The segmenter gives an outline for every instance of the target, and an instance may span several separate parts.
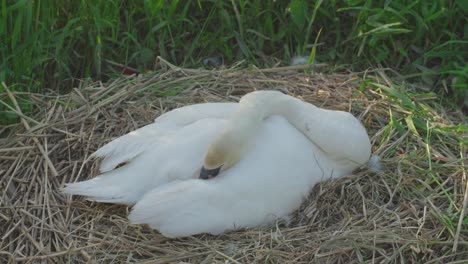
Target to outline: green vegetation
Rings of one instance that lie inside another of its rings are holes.
[[[302,0],[280,1],[159,1],[122,1],[112,0],[76,1],[66,0],[60,1],[46,0],[38,1],[20,0],[16,1],[2,0],[0,4],[0,81],[6,83],[11,90],[22,92],[68,91],[78,85],[80,79],[88,77],[105,80],[125,67],[134,68],[141,72],[155,68],[155,60],[158,55],[175,64],[190,67],[199,67],[203,58],[215,55],[222,55],[226,64],[243,59],[259,66],[270,66],[281,60],[285,65],[292,56],[313,54],[318,61],[338,65],[342,68],[360,70],[378,67],[387,67],[394,70],[395,75],[427,90],[435,91],[460,105],[467,95],[468,67],[466,62],[468,57],[468,4],[465,0],[411,1],[400,0],[394,1],[383,0],[311,1]],[[14,119],[5,112],[5,105],[0,105],[0,124]],[[25,99],[18,102],[26,113],[32,105]],[[1,86],[0,95],[1,102],[9,102]]]

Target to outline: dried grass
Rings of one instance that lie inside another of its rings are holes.
[[[406,262],[413,263],[443,263],[466,260],[468,255],[468,237],[462,209],[466,207],[466,153],[458,133],[439,136],[441,140],[430,145],[409,132],[399,133],[395,127],[389,126],[390,114],[397,117],[406,113],[379,89],[366,87],[361,78],[353,74],[307,74],[299,67],[259,70],[236,67],[213,71],[180,69],[162,61],[162,69],[156,73],[117,79],[107,84],[93,83],[85,84],[66,95],[10,94],[11,98],[27,98],[35,104],[37,113],[28,117],[23,115],[23,124],[8,127],[9,135],[0,142],[0,262],[112,263],[130,262],[153,263],[352,263],[361,262],[384,263]],[[57,191],[66,183],[90,178],[97,174],[97,162],[87,160],[90,154],[110,140],[151,122],[157,116],[174,108],[193,103],[219,101],[236,101],[241,95],[256,89],[272,89],[281,90],[323,107],[351,111],[362,120],[371,135],[374,152],[382,156],[385,169],[384,173],[376,173],[364,168],[345,178],[319,184],[297,212],[290,227],[279,223],[276,227],[235,231],[218,236],[202,235],[179,239],[168,239],[145,226],[129,224],[126,218],[129,209],[125,206],[93,203],[77,199],[70,200]],[[428,111],[434,121],[446,126],[466,122],[458,112]],[[425,98],[420,101],[429,107],[434,98]],[[17,108],[11,108],[13,112],[22,115]],[[379,80],[385,81],[383,74]]]

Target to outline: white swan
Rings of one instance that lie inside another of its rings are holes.
[[[290,96],[274,91],[257,91],[244,96],[239,103],[210,103],[187,106],[169,112],[159,117],[153,123],[114,140],[98,150],[92,156],[104,158],[100,168],[102,174],[91,180],[69,184],[63,189],[63,193],[87,196],[88,200],[134,205],[129,217],[132,223],[146,223],[168,237],[177,237],[203,233],[219,234],[228,230],[266,225],[280,218],[286,219],[294,211],[315,184],[325,179],[341,177],[368,161],[370,154],[370,142],[365,129],[355,117],[346,112],[321,109]]]

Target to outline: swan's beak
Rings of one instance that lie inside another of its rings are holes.
[[[219,173],[222,166],[219,167],[214,169],[205,169],[204,165],[201,169],[199,178],[204,180],[209,179],[216,177]]]

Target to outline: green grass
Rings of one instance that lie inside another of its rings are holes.
[[[461,105],[467,96],[468,68],[466,61],[468,54],[468,19],[465,14],[468,10],[468,5],[464,0],[443,1],[384,1],[358,0],[336,1],[310,1],[302,0],[280,1],[125,1],[109,0],[82,1],[24,0],[15,1],[1,0],[0,5],[0,79],[15,91],[45,92],[49,89],[57,91],[68,91],[79,84],[79,80],[88,77],[105,80],[122,71],[122,64],[142,72],[154,69],[157,56],[186,67],[199,67],[203,58],[215,55],[222,55],[226,64],[243,59],[262,67],[274,65],[279,59],[286,63],[294,55],[313,55],[317,61],[343,65],[346,69],[361,70],[377,67],[388,67],[394,69],[400,77],[423,88],[448,97],[456,105]],[[0,105],[0,123],[15,121],[15,116],[4,112],[5,108]],[[19,103],[25,112],[32,110],[28,100]],[[7,101],[0,86],[0,99]]]
[[[411,188],[404,188],[400,191],[417,201],[436,200],[442,204],[436,211],[433,206],[431,213],[439,222],[437,226],[442,227],[437,237],[443,239],[448,237],[456,239],[467,230],[463,227],[468,221],[468,216],[462,214],[463,203],[460,199],[463,195],[455,191],[451,183],[460,181],[464,185],[463,175],[466,175],[466,148],[468,141],[463,135],[467,133],[468,129],[466,117],[459,113],[460,123],[447,122],[447,111],[438,103],[436,94],[419,92],[413,89],[396,85],[388,86],[379,84],[369,80],[364,84],[379,90],[375,93],[391,104],[387,108],[396,110],[390,121],[384,129],[386,130],[380,143],[387,141],[391,131],[396,132],[392,137],[397,138],[402,136],[403,140],[385,153],[385,157],[390,159],[400,155],[400,162],[410,171],[405,181],[413,183]],[[416,142],[418,144],[409,147]]]

